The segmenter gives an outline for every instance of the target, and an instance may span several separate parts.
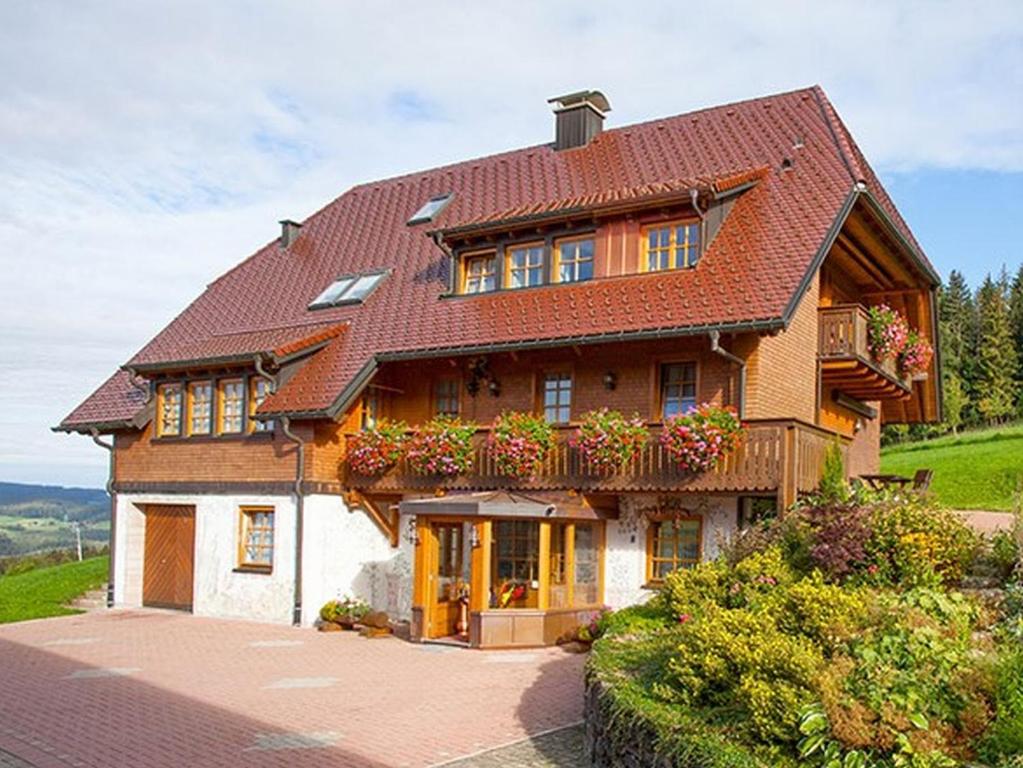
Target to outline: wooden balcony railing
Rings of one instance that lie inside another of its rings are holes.
[[[555,445],[534,478],[521,479],[502,474],[487,446],[485,430],[475,436],[473,469],[466,474],[448,477],[415,473],[404,460],[380,476],[359,475],[344,464],[342,481],[346,487],[369,492],[408,492],[438,490],[476,491],[513,488],[527,490],[574,490],[590,492],[683,492],[777,493],[788,503],[799,493],[815,489],[820,479],[826,452],[837,437],[834,433],[797,420],[748,420],[745,436],[737,449],[711,471],[695,473],[679,468],[659,441],[660,425],[651,425],[651,438],[636,459],[617,471],[600,469],[588,463],[570,441],[575,428],[560,428]],[[839,440],[843,452],[847,451],[847,441]]]
[[[819,356],[822,361],[832,360],[857,359],[871,366],[896,382],[902,382],[903,378],[899,373],[894,360],[876,361],[871,355],[868,343],[868,317],[866,307],[856,304],[845,304],[820,308],[818,312],[819,320]]]

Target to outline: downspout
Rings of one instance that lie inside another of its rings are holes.
[[[282,415],[279,420],[281,430],[285,437],[296,444],[296,478],[294,488],[296,500],[294,583],[293,615],[292,624],[300,627],[302,618],[302,557],[304,497],[303,492],[304,460],[304,442],[292,432],[290,418]]]
[[[438,231],[431,233],[431,238],[436,246],[448,257],[451,266],[448,289],[450,293],[456,293],[457,279],[456,261],[453,251],[444,244],[442,234]]]
[[[737,408],[739,419],[745,418],[746,371],[747,373],[746,361],[721,347],[720,344],[720,332],[716,330],[710,332],[711,351],[721,356],[727,360],[739,366],[739,376],[737,400]]]
[[[254,365],[255,369],[259,375],[268,381],[270,394],[275,394],[277,387],[277,382],[275,377],[270,374],[265,370],[262,356],[257,355],[254,359]]]
[[[111,512],[110,516],[108,581],[106,595],[106,607],[111,609],[114,605],[115,554],[116,517],[116,494],[114,490],[114,445],[100,440],[99,431],[93,427],[90,431],[90,436],[95,444],[108,451],[109,457],[108,479],[105,488],[111,500]]]

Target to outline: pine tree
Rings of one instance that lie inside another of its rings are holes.
[[[1017,384],[1017,413],[1023,417],[1023,265],[1022,263],[1012,282],[1010,291],[1009,306],[1010,323],[1015,344],[1018,365],[1016,378]]]
[[[966,396],[960,377],[954,372],[949,371],[944,373],[943,382],[943,401],[944,423],[956,435],[963,422],[963,412],[966,405]]]
[[[964,402],[961,412],[964,423],[973,424],[979,421],[977,382],[978,371],[976,358],[978,334],[978,325],[976,305],[962,273],[954,270],[950,273],[947,286],[943,287],[939,297],[939,328],[943,370],[947,374],[955,374],[958,378],[962,389]]]
[[[1008,307],[1007,285],[1002,281],[996,282],[988,275],[978,292],[977,303],[979,322],[979,336],[977,354],[976,405],[983,418],[991,423],[1003,421],[1015,412],[1015,378],[1018,368],[1018,359],[1011,328]]]

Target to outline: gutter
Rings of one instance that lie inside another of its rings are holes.
[[[284,416],[279,419],[282,432],[288,439],[296,444],[296,477],[294,487],[296,500],[295,544],[293,615],[292,620],[293,626],[300,626],[302,618],[302,556],[303,552],[304,508],[303,482],[304,470],[304,442],[292,432],[289,416]]]
[[[711,351],[719,355],[739,367],[739,377],[737,399],[737,406],[738,416],[741,421],[745,416],[745,398],[747,374],[747,365],[745,360],[724,349],[720,345],[720,332],[716,330],[710,332]]]
[[[106,607],[111,609],[114,605],[115,553],[116,519],[116,494],[114,487],[115,454],[113,444],[100,440],[98,428],[91,428],[90,435],[95,444],[109,452],[109,459],[108,479],[105,488],[111,500],[110,526],[109,535],[109,555],[108,580],[106,594]]]

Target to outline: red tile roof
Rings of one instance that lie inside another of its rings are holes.
[[[228,339],[284,328],[348,325],[345,333],[332,341],[263,405],[262,412],[318,413],[337,405],[339,396],[370,369],[375,357],[528,342],[543,343],[613,334],[678,332],[701,327],[756,323],[779,326],[856,182],[862,180],[912,244],[912,236],[822,91],[815,87],[604,131],[585,147],[558,152],[541,145],[354,187],[305,221],[299,238],[285,251],[272,241],[219,279],[129,362],[136,366],[183,359],[200,351],[222,350]],[[756,179],[757,184],[741,195],[696,269],[595,280],[583,283],[442,299],[448,280],[448,261],[426,232],[507,215],[511,212],[542,210],[686,184],[687,180],[734,187]],[[392,271],[363,304],[309,311],[308,304],[338,275],[384,269]],[[127,411],[127,379],[116,375],[61,425],[74,428]],[[452,200],[434,223],[409,227],[405,222],[428,198],[453,192]],[[790,170],[780,170],[785,157],[793,161]],[[277,347],[281,342],[250,344],[237,345]]]

